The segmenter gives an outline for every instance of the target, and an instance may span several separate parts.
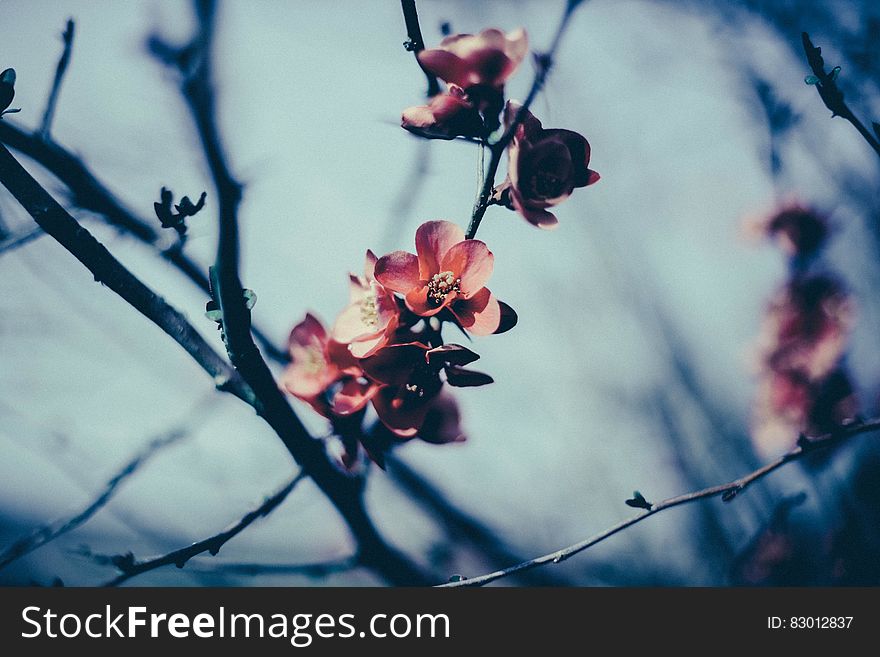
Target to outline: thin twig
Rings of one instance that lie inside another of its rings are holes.
[[[0,255],[13,251],[31,242],[45,234],[42,228],[36,227],[17,235],[12,235],[0,243]]]
[[[70,60],[75,29],[75,25],[73,20],[69,19],[66,24],[66,28],[62,35],[62,39],[64,45],[62,54],[58,62],[49,97],[48,98],[44,115],[39,132],[40,137],[45,140],[49,138],[50,131],[59,95],[62,82]]]
[[[314,579],[321,579],[329,575],[353,570],[360,565],[356,554],[349,557],[322,562],[295,564],[246,563],[244,562],[212,564],[198,559],[191,562],[188,567],[188,572],[212,575],[228,575],[253,577],[268,575],[302,575]]]
[[[152,457],[161,450],[177,442],[187,435],[187,431],[175,429],[153,440],[110,479],[95,499],[79,512],[71,517],[50,522],[36,529],[27,536],[18,540],[0,554],[0,569],[21,557],[41,547],[83,524],[108,503],[116,493],[119,486],[136,472]]]
[[[837,85],[836,78],[840,68],[835,68],[830,74],[825,71],[824,61],[821,55],[821,49],[813,45],[808,34],[803,31],[802,36],[802,43],[807,60],[816,79],[815,85],[819,94],[825,105],[832,113],[832,117],[839,116],[849,121],[858,131],[875,152],[880,156],[880,143],[877,138],[879,135],[873,135],[855,115],[844,100],[844,94]]]
[[[156,248],[160,255],[208,295],[209,284],[205,268],[187,256],[178,243],[170,248],[161,248],[162,237],[155,226],[155,220],[146,220],[130,209],[96,177],[81,159],[50,138],[44,139],[37,133],[29,133],[7,119],[0,122],[0,141],[36,161],[58,178],[71,191],[73,203],[78,207],[94,212],[102,217],[111,225],[134,237],[143,243]],[[288,360],[287,352],[275,346],[266,333],[254,327],[253,332],[263,351],[274,360],[282,363]]]
[[[408,40],[404,45],[406,49],[413,53],[419,66],[425,75],[427,80],[427,89],[426,96],[432,97],[440,93],[440,89],[437,77],[425,69],[418,57],[419,52],[425,49],[425,45],[421,31],[416,7],[415,0],[401,0],[401,5],[407,30]]]
[[[143,561],[137,561],[132,553],[121,555],[97,555],[86,552],[80,552],[98,563],[115,566],[121,573],[117,576],[102,586],[116,586],[137,576],[164,566],[173,564],[178,568],[183,568],[190,559],[205,552],[215,556],[227,542],[242,532],[257,519],[267,516],[283,502],[301,480],[307,476],[305,472],[301,471],[278,491],[264,500],[260,505],[249,512],[236,522],[217,534],[196,542],[189,546]]]
[[[219,235],[216,263],[212,271],[213,289],[223,317],[222,324],[229,357],[236,369],[253,390],[261,405],[261,416],[270,424],[295,460],[334,504],[348,524],[357,542],[360,561],[394,584],[418,585],[432,582],[432,576],[403,554],[384,541],[367,513],[363,498],[363,479],[344,475],[331,460],[322,443],[311,437],[283,394],[253,340],[250,327],[250,312],[246,306],[239,274],[239,233],[237,212],[243,190],[230,171],[216,120],[214,86],[211,66],[216,4],[213,0],[196,0],[194,4],[198,22],[197,32],[192,42],[183,48],[175,48],[154,35],[148,42],[153,53],[168,65],[174,65],[182,75],[182,93],[194,121],[213,180],[218,201]]]
[[[576,8],[581,4],[582,0],[568,0],[558,28],[548,50],[535,55],[536,70],[532,85],[524,102],[500,138],[494,143],[489,145],[491,156],[482,184],[479,188],[466,235],[466,239],[474,239],[484,215],[489,206],[495,183],[496,174],[505,150],[512,140],[518,127],[524,120],[531,105],[543,86],[551,68],[562,37]]]
[[[813,451],[838,445],[850,438],[861,434],[880,430],[880,418],[847,426],[834,433],[830,433],[814,438],[801,437],[796,446],[775,460],[736,480],[667,499],[652,505],[645,512],[623,521],[587,539],[564,548],[492,573],[441,585],[445,587],[470,587],[481,586],[507,576],[544,565],[559,563],[652,516],[665,510],[704,499],[721,496],[723,501],[730,501],[750,485],[766,476],[788,463],[799,459]]]
[[[439,489],[393,453],[385,455],[387,471],[393,482],[409,495],[414,502],[437,517],[450,539],[466,543],[480,552],[490,566],[520,561],[522,557],[514,553],[496,533],[480,521],[451,503]],[[533,586],[568,586],[572,583],[564,577],[550,571],[524,572],[519,578],[523,584]]]
[[[4,146],[0,145],[0,181],[11,193],[40,226],[92,272],[96,280],[109,288],[158,326],[190,354],[214,379],[217,388],[233,394],[259,410],[259,404],[252,391],[233,368],[216,352],[192,326],[183,315],[138,279],[110,254],[108,250],[69,214],[15,159]]]

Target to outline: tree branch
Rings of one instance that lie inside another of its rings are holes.
[[[561,20],[549,49],[545,52],[536,54],[535,59],[536,71],[530,91],[513,120],[495,143],[489,145],[491,156],[482,184],[478,191],[471,218],[466,234],[466,239],[474,239],[484,215],[489,206],[495,183],[496,174],[505,150],[512,140],[518,126],[523,122],[530,107],[537,95],[543,87],[552,65],[563,35],[572,15],[583,0],[568,0]]]
[[[834,68],[831,73],[826,73],[823,59],[821,55],[821,49],[813,45],[808,34],[803,31],[802,36],[802,45],[809,64],[814,75],[814,79],[808,78],[808,83],[814,84],[825,105],[832,113],[832,117],[839,116],[849,121],[858,131],[875,152],[880,156],[880,143],[877,138],[880,134],[874,136],[855,115],[845,102],[843,92],[839,89],[836,79],[841,67]],[[878,128],[876,123],[874,123],[875,132]]]
[[[99,180],[81,159],[50,138],[43,139],[38,133],[29,133],[8,120],[0,121],[0,141],[36,161],[58,178],[70,191],[74,205],[100,215],[111,225],[158,250],[161,256],[207,294],[210,294],[208,279],[204,272],[206,268],[190,259],[184,252],[178,243],[167,249],[161,249],[162,238],[153,220],[145,220],[129,208]],[[277,362],[286,362],[288,356],[285,351],[276,347],[266,334],[254,327],[252,332],[264,351]]]
[[[302,471],[274,494],[268,497],[257,507],[246,514],[242,518],[219,533],[188,546],[148,560],[138,561],[131,552],[121,555],[98,555],[87,552],[80,552],[99,564],[115,566],[121,573],[117,576],[102,586],[117,586],[137,576],[164,566],[173,564],[178,568],[183,568],[189,560],[198,555],[207,552],[214,556],[230,540],[239,534],[259,518],[267,516],[283,502],[301,480],[308,476]]]
[[[167,64],[173,64],[182,75],[182,92],[198,132],[215,187],[219,206],[219,236],[217,257],[212,273],[213,290],[222,313],[224,337],[231,362],[255,393],[261,407],[260,414],[272,426],[295,460],[333,503],[347,522],[358,544],[360,561],[392,583],[414,585],[432,582],[432,576],[397,550],[386,543],[377,531],[364,506],[363,495],[364,480],[341,473],[325,451],[323,444],[310,436],[274,379],[251,335],[249,310],[246,306],[238,269],[239,247],[237,215],[242,189],[230,172],[220,134],[215,121],[215,101],[211,63],[216,4],[213,0],[196,0],[194,4],[198,22],[198,30],[192,42],[183,48],[174,48],[155,36],[149,40],[150,49]]]
[[[387,471],[392,480],[418,504],[439,519],[448,536],[452,539],[465,542],[480,552],[490,566],[520,561],[521,557],[513,552],[497,534],[477,519],[451,504],[437,487],[422,477],[402,460],[391,452],[385,455]],[[565,578],[549,571],[527,571],[518,577],[523,584],[533,586],[568,586],[572,583]]]
[[[97,497],[82,510],[72,517],[51,522],[36,529],[27,536],[18,540],[0,554],[0,570],[17,559],[41,547],[85,523],[110,501],[121,484],[136,472],[153,456],[161,450],[181,440],[188,433],[180,429],[175,429],[153,440],[108,481]]]
[[[59,205],[15,159],[4,146],[0,145],[0,181],[12,194],[40,226],[92,272],[96,281],[105,285],[125,300],[169,335],[207,372],[213,377],[217,388],[233,394],[259,410],[257,400],[250,388],[235,371],[204,339],[189,323],[185,317],[144,284],[111,255],[107,249]]]
[[[39,133],[42,139],[49,139],[51,125],[56,107],[62,81],[70,61],[71,54],[75,29],[75,25],[73,20],[69,19],[66,24],[66,28],[62,35],[62,39],[64,45],[62,54],[58,62],[49,97],[48,98],[44,115]]]
[[[648,504],[649,508],[642,513],[619,523],[587,539],[564,548],[492,573],[441,585],[443,587],[471,587],[482,586],[499,579],[544,565],[559,563],[652,516],[665,510],[704,499],[721,496],[723,501],[730,501],[750,485],[785,465],[815,450],[836,446],[857,435],[880,430],[880,418],[865,422],[849,425],[834,433],[827,434],[814,438],[801,437],[797,446],[775,460],[736,480],[667,499],[657,504]]]
[[[230,563],[208,564],[195,559],[196,563],[191,562],[188,571],[210,575],[223,575],[248,576],[253,577],[265,575],[302,575],[315,579],[320,579],[332,574],[350,571],[360,566],[357,555],[344,558],[322,562],[296,564],[244,563]]]
[[[419,24],[419,20],[416,8],[415,0],[401,0],[401,4],[408,36],[408,41],[404,43],[404,47],[413,53],[419,66],[425,75],[427,80],[427,87],[426,96],[432,97],[440,93],[440,89],[437,77],[425,69],[418,57],[419,52],[425,49],[425,45]]]
[[[7,237],[4,241],[0,242],[0,255],[13,251],[35,240],[46,233],[39,227],[35,227],[25,232]]]

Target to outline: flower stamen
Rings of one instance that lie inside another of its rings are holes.
[[[430,303],[436,306],[441,306],[451,292],[457,293],[461,291],[461,279],[456,277],[453,271],[443,271],[432,276],[427,285],[427,297]]]

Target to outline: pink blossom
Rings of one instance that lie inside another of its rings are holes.
[[[496,88],[500,88],[514,72],[522,61],[528,51],[528,38],[525,30],[519,28],[507,34],[497,29],[485,29],[477,35],[459,34],[445,37],[438,47],[424,50],[417,57],[426,70],[447,82],[465,88],[480,85]]]
[[[433,348],[418,341],[385,347],[372,357],[362,361],[364,371],[381,386],[372,399],[373,406],[383,424],[398,437],[409,438],[418,434],[432,411],[442,412],[434,403],[442,388],[441,371],[445,372],[447,382],[455,386],[477,386],[492,383],[491,377],[479,372],[468,370],[464,366],[478,359],[478,355],[463,346],[451,344]],[[433,424],[429,424],[428,438],[438,442],[443,437],[450,439],[451,429],[442,426],[441,418],[434,416]]]
[[[288,342],[291,361],[281,377],[281,384],[290,394],[307,403],[320,414],[329,417],[333,414],[344,415],[353,413],[363,408],[379,387],[365,378],[362,370],[345,345],[330,339],[323,325],[312,314],[307,314],[304,320],[292,329]]]
[[[366,254],[365,270],[363,276],[350,275],[350,303],[337,318],[331,333],[332,340],[347,345],[352,357],[361,358],[368,357],[389,342],[398,325],[399,309],[393,293],[385,289],[376,279],[374,274],[377,258],[369,249]]]
[[[765,455],[772,455],[794,447],[799,434],[819,435],[832,431],[854,417],[857,410],[857,403],[853,389],[842,363],[853,321],[853,304],[843,287],[835,278],[827,275],[811,275],[790,280],[770,303],[762,331],[759,394],[753,421],[752,436],[758,450]]]
[[[429,317],[448,309],[464,329],[475,335],[488,335],[498,330],[501,323],[501,305],[485,285],[493,270],[494,256],[483,241],[466,240],[462,229],[450,221],[429,221],[418,227],[415,238],[417,255],[402,251],[395,251],[378,259],[375,270],[377,280],[386,288],[404,295],[407,307],[418,316]]]
[[[854,322],[854,304],[838,280],[826,274],[792,280],[778,293],[769,306],[762,332],[762,349],[765,361],[770,368],[779,371],[801,371],[809,381],[814,381],[828,374],[836,365],[844,353],[850,332]]]
[[[411,107],[403,111],[401,121],[402,127],[420,136],[437,139],[453,139],[458,136],[466,136],[475,137],[481,135],[484,129],[482,120],[477,110],[470,101],[462,88],[454,84],[450,84],[447,92],[434,96],[427,105]]]
[[[758,235],[775,239],[783,251],[790,256],[809,256],[818,251],[824,244],[830,232],[828,219],[818,212],[796,201],[787,201],[771,214],[747,218],[745,227],[748,235]]]
[[[557,205],[569,197],[575,188],[588,186],[598,181],[601,176],[588,168],[591,152],[589,143],[582,135],[566,129],[544,129],[538,119],[526,109],[524,120],[517,127],[508,149],[509,164],[507,180],[496,188],[496,200],[519,213],[532,224],[541,228],[550,229],[557,227],[558,219],[546,209]],[[511,125],[521,108],[517,103],[508,102],[505,112],[505,125]]]

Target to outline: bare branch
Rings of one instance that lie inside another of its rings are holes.
[[[350,571],[360,566],[357,555],[344,558],[322,562],[296,564],[246,563],[228,563],[211,564],[197,559],[189,563],[188,571],[198,573],[210,575],[223,575],[248,576],[253,577],[267,575],[302,575],[315,579],[321,579],[332,574]]]
[[[438,488],[415,471],[406,463],[392,453],[388,453],[385,458],[388,473],[393,481],[418,504],[439,519],[442,526],[451,539],[467,543],[480,552],[490,566],[520,561],[522,557],[515,554],[496,533],[477,519],[452,504]],[[550,571],[527,571],[521,574],[520,579],[523,584],[534,586],[567,586],[572,584],[567,579]]]
[[[813,438],[801,437],[796,446],[777,459],[742,477],[733,481],[667,499],[655,504],[651,504],[649,509],[640,514],[619,523],[587,539],[564,548],[492,573],[441,585],[442,587],[482,586],[499,579],[544,565],[559,563],[652,516],[665,510],[704,499],[720,496],[723,501],[730,501],[750,485],[790,462],[794,461],[815,450],[836,446],[855,436],[880,430],[880,419],[874,419],[869,421],[846,426],[838,431]]]
[[[41,227],[36,227],[17,235],[12,235],[0,243],[0,255],[13,251],[35,240],[45,234]]]
[[[46,107],[39,134],[43,140],[48,139],[63,79],[70,61],[71,54],[75,29],[75,25],[73,20],[69,19],[66,24],[66,28],[62,35],[63,45],[64,43],[63,51],[58,63]]]
[[[57,203],[15,159],[4,146],[0,145],[0,181],[29,213],[40,226],[92,272],[96,281],[104,284],[152,321],[177,342],[207,372],[212,376],[218,389],[234,394],[259,410],[257,400],[249,387],[238,374],[204,339],[189,323],[185,317],[144,284],[111,255],[108,250]]]
[[[437,77],[425,69],[418,57],[419,52],[425,49],[425,45],[419,24],[419,20],[416,8],[415,0],[401,0],[401,4],[407,31],[408,41],[404,43],[404,47],[413,53],[419,66],[425,75],[427,80],[427,87],[426,96],[432,97],[440,93],[440,89]]]
[[[832,117],[839,116],[849,121],[858,131],[875,152],[880,156],[880,143],[877,138],[880,134],[874,136],[855,115],[844,100],[844,95],[838,86],[836,80],[840,67],[835,67],[830,74],[826,72],[821,50],[812,43],[808,34],[803,31],[802,36],[802,45],[809,64],[814,75],[807,78],[808,83],[815,85],[818,92],[825,105],[832,113]]]
[[[568,0],[562,18],[549,48],[546,52],[535,54],[536,71],[529,93],[514,118],[497,141],[489,146],[491,157],[475,202],[470,222],[466,234],[466,239],[473,239],[476,235],[483,217],[491,202],[497,171],[505,150],[512,140],[518,126],[523,122],[530,107],[537,95],[543,87],[552,65],[561,40],[575,9],[581,4],[582,0]]]
[[[212,273],[212,287],[221,311],[224,336],[230,360],[260,401],[260,415],[270,424],[295,460],[333,503],[347,522],[358,544],[360,561],[394,584],[427,584],[434,580],[432,576],[386,542],[377,531],[364,506],[362,479],[345,475],[335,466],[321,443],[311,437],[279,388],[252,337],[250,313],[246,305],[239,273],[239,232],[237,215],[243,187],[231,174],[220,133],[215,120],[215,98],[211,63],[216,4],[213,0],[196,0],[194,4],[199,27],[191,43],[181,48],[174,48],[155,35],[148,42],[151,49],[166,65],[175,65],[182,77],[182,93],[198,132],[215,187],[219,208],[219,234],[217,258]]]
[[[85,523],[110,501],[121,484],[141,468],[147,461],[164,448],[180,441],[188,433],[181,429],[176,429],[154,439],[109,480],[95,499],[82,510],[73,516],[48,523],[36,529],[27,536],[20,539],[0,554],[0,569],[21,557],[41,547]]]
[[[87,556],[97,563],[114,566],[121,572],[118,576],[108,582],[103,586],[116,586],[139,575],[167,565],[174,565],[178,568],[183,568],[190,559],[205,552],[215,556],[227,542],[239,534],[259,518],[267,516],[283,502],[301,480],[308,476],[302,471],[275,493],[267,498],[257,507],[246,514],[242,518],[219,533],[188,546],[148,560],[138,561],[131,552],[121,555],[99,555],[84,551],[80,552],[83,556]]]

